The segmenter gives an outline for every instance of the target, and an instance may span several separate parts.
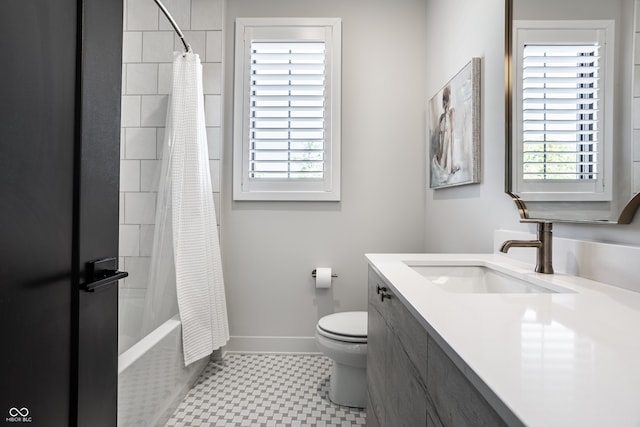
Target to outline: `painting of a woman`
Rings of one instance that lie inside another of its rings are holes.
[[[430,127],[429,131],[430,143],[430,187],[435,188],[479,182],[479,77],[480,65],[479,58],[475,58],[432,98],[429,105],[430,115]]]

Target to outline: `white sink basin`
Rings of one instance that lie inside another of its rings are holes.
[[[544,284],[539,279],[536,284],[509,275],[484,266],[440,266],[408,265],[414,270],[426,278],[435,285],[447,291],[455,293],[573,293],[574,291],[549,284]]]

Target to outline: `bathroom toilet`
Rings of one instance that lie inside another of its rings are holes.
[[[316,330],[316,342],[320,351],[333,360],[329,386],[329,399],[336,404],[351,407],[364,408],[366,404],[366,363],[367,341],[367,312],[362,311],[329,314],[321,318],[318,322]]]

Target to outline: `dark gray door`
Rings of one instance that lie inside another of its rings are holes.
[[[117,402],[117,288],[114,283],[91,293],[84,290],[86,283],[95,282],[87,270],[90,261],[117,256],[120,98],[121,70],[122,2],[107,0],[41,0],[0,2],[0,157],[0,422],[28,421],[34,426],[115,425]]]

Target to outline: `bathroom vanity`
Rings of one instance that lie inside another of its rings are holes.
[[[634,325],[640,325],[640,293],[562,274],[546,275],[534,273],[531,267],[497,254],[462,255],[432,254],[369,254],[369,277],[367,379],[368,393],[367,421],[369,426],[485,426],[514,425],[542,426],[591,425],[638,425],[640,421],[640,334]]]

